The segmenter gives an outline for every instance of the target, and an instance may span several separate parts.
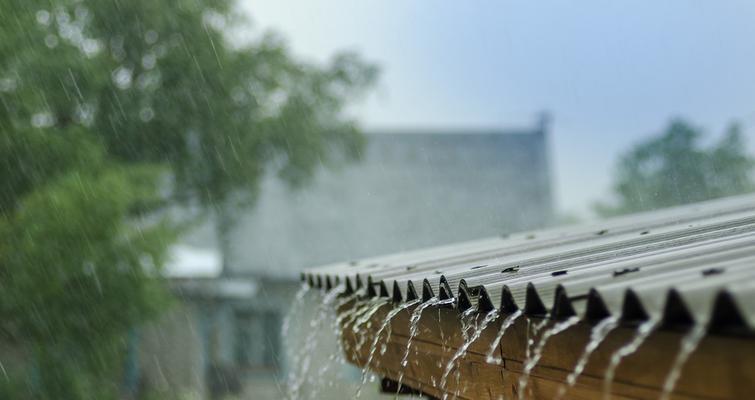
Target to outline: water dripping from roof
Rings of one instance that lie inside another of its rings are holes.
[[[331,330],[335,333],[336,343],[346,343],[342,340],[343,332],[341,323],[345,320],[344,314],[351,318],[357,311],[359,303],[358,299],[366,293],[366,288],[363,288],[347,296],[342,297],[336,302],[336,306],[330,309],[335,309],[336,312],[331,322]],[[335,352],[329,356],[327,362],[321,365],[312,389],[309,395],[310,398],[317,398],[318,392],[322,387],[324,382],[324,378],[329,370],[336,365],[343,365],[346,361],[342,352]],[[337,312],[342,306],[352,303],[350,308],[346,311],[340,314]]]
[[[397,388],[396,399],[400,391],[407,366],[412,342],[418,333],[419,327],[419,322],[422,312],[427,308],[432,306],[441,305],[452,304],[455,300],[452,298],[441,300],[437,297],[432,297],[431,299],[421,304],[414,310],[410,319],[410,329],[405,352],[400,364],[400,370],[397,383]]]
[[[691,354],[698,348],[699,344],[706,334],[707,328],[705,324],[698,323],[681,339],[680,348],[662,387],[662,393],[659,400],[668,400],[677,382],[680,377],[684,366]]]
[[[535,339],[540,331],[550,322],[549,315],[547,315],[537,324],[533,325],[532,320],[528,317],[526,317],[527,325],[526,334],[527,332],[527,342],[525,352],[525,358],[530,360],[531,356],[532,350],[535,345]]]
[[[566,377],[566,383],[561,385],[555,398],[557,400],[562,399],[566,392],[576,384],[577,379],[582,373],[586,366],[590,356],[599,346],[608,335],[612,331],[618,326],[618,318],[614,316],[610,316],[605,318],[595,325],[591,330],[590,339],[578,361],[573,371]]]
[[[479,325],[480,326],[475,327],[473,334],[466,338],[463,344],[454,354],[447,364],[440,382],[439,388],[442,390],[446,387],[448,378],[458,359],[459,360],[466,354],[469,347],[478,339],[489,324],[498,317],[499,311],[495,309],[488,313]],[[460,369],[457,369],[456,378],[457,386],[456,384],[457,389],[456,393],[458,396],[458,390],[459,386],[458,384],[460,377]],[[443,399],[444,400],[448,399],[448,392],[444,392]]]
[[[532,371],[542,357],[544,348],[550,338],[567,329],[575,325],[579,322],[579,317],[573,316],[568,319],[557,323],[544,331],[537,345],[532,352],[531,357],[527,357],[522,375],[519,380],[519,386],[518,390],[519,396],[519,400],[524,400],[529,377]]]
[[[367,360],[362,369],[362,375],[361,380],[355,395],[355,399],[359,399],[363,388],[367,381],[368,375],[368,370],[372,362],[379,343],[380,337],[385,330],[389,327],[391,322],[399,313],[412,306],[421,303],[419,299],[404,303],[395,307],[390,311],[389,311],[375,335],[373,339]],[[385,347],[390,340],[391,330],[389,329],[388,334],[384,342]],[[381,350],[381,354],[384,354],[385,350]]]
[[[361,302],[356,300],[352,308],[347,311],[340,319],[339,327],[344,327],[355,324],[358,318],[368,311],[371,305],[370,303],[366,302]],[[350,344],[344,348],[350,351],[351,349]],[[341,337],[339,334],[339,340]],[[356,344],[359,346],[359,343]]]
[[[354,352],[358,354],[364,345],[367,338],[367,334],[372,326],[372,318],[378,310],[388,303],[388,300],[384,298],[379,298],[368,301],[367,310],[358,317],[352,327],[352,331],[359,337]],[[363,325],[367,332],[360,332]]]
[[[486,362],[492,364],[499,365],[503,365],[503,358],[497,358],[493,356],[498,347],[508,328],[514,324],[514,323],[523,313],[521,309],[514,312],[506,317],[502,323],[501,327],[495,338],[492,343],[489,351],[486,357]]]
[[[298,398],[301,389],[308,377],[312,354],[316,347],[318,334],[322,325],[328,314],[328,311],[335,301],[337,297],[345,292],[345,285],[341,284],[327,292],[319,306],[315,317],[310,321],[309,326],[310,330],[305,340],[305,344],[301,349],[296,359],[301,359],[302,361],[298,369],[292,369],[289,379],[289,389],[291,398]]]
[[[658,319],[650,319],[639,325],[632,340],[614,352],[611,357],[610,361],[605,373],[603,388],[603,399],[606,400],[610,399],[612,383],[615,376],[615,372],[622,359],[636,352],[639,348],[656,328],[659,324]]]
[[[460,315],[461,330],[463,342],[469,341],[470,334],[469,336],[470,330],[476,329],[476,309],[472,308],[469,308]],[[458,396],[459,389],[457,385],[456,394],[456,398]],[[446,385],[443,382],[440,387],[441,389]],[[439,361],[439,367],[443,367],[441,363]],[[434,376],[432,381],[435,382]]]

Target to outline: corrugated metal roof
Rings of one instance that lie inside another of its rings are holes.
[[[598,320],[611,315],[620,316],[626,323],[656,318],[666,326],[684,326],[696,323],[708,324],[712,330],[755,331],[755,195],[745,195],[606,220],[593,223],[511,235],[326,266],[305,271],[302,275],[312,286],[330,288],[343,282],[349,292],[363,287],[368,295],[392,297],[397,302],[436,296],[457,299],[460,308],[478,307],[481,311],[499,308],[505,313],[520,309],[531,315],[548,315],[559,318],[576,315],[589,320]]]

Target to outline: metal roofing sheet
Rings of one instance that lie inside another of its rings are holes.
[[[627,322],[654,318],[668,326],[702,323],[717,329],[755,330],[755,195],[745,195],[622,217],[592,223],[510,235],[331,265],[305,271],[302,276],[313,286],[331,288],[342,282],[349,291],[364,289],[366,295],[391,297],[396,301],[434,297],[457,298],[459,307],[498,308],[509,313],[521,308],[527,314],[566,317],[576,315],[588,319],[600,319],[614,314]]]

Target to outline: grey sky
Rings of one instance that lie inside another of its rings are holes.
[[[531,124],[539,110],[548,109],[554,116],[552,144],[554,179],[559,209],[584,215],[592,202],[608,197],[610,176],[617,155],[637,141],[659,131],[672,116],[683,116],[717,136],[733,118],[743,122],[752,151],[755,147],[755,1],[602,1],[532,1],[348,0],[244,0],[243,9],[251,14],[259,29],[273,28],[287,37],[296,54],[322,61],[339,49],[357,50],[383,67],[382,81],[377,93],[354,111],[367,127],[444,126],[519,126]]]

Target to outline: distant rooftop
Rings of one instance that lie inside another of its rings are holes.
[[[546,133],[540,125],[529,130],[462,129],[428,130],[423,129],[374,131],[367,134],[368,144],[361,161],[334,169],[321,169],[309,186],[294,192],[273,176],[268,176],[262,181],[260,198],[255,207],[239,217],[228,260],[232,273],[296,278],[301,270],[308,266],[472,239],[543,226],[551,222],[552,206]],[[202,246],[213,242],[213,231],[207,227],[189,237],[189,242]]]

